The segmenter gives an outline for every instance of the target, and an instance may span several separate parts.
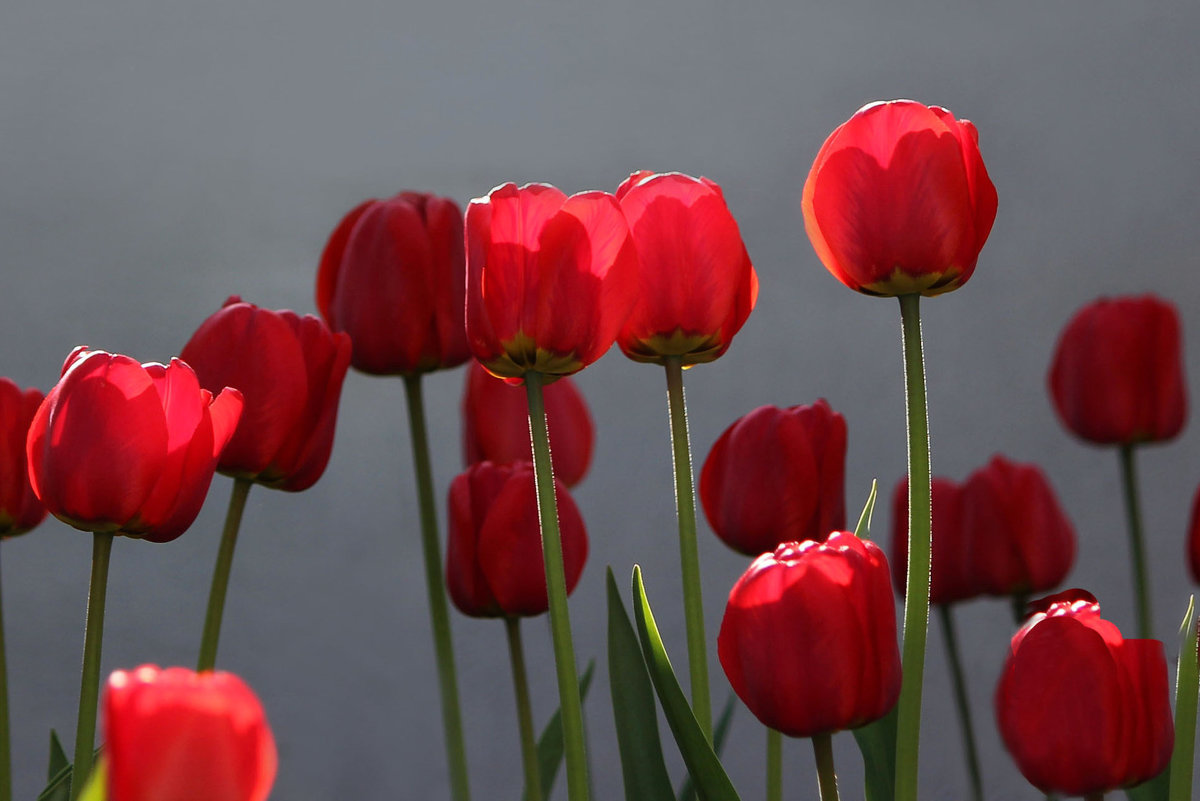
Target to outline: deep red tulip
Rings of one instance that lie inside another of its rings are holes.
[[[492,190],[487,197],[471,200],[466,217],[467,263],[466,326],[471,352],[492,374],[518,382],[528,370],[552,376],[570,375],[591,363],[608,351],[629,313],[636,294],[637,255],[616,197],[602,192],[585,192],[568,197],[553,186],[532,183],[519,188],[509,182]]]
[[[915,293],[930,296],[952,290],[969,280],[992,226],[997,208],[997,197],[979,151],[977,130],[968,120],[956,120],[948,110],[907,100],[868,103],[834,131],[820,149],[803,188],[802,207],[806,231],[823,265],[849,288],[871,295],[894,296]]]
[[[412,374],[456,366],[469,358],[463,319],[465,272],[462,212],[454,201],[425,193],[403,192],[387,200],[369,200],[356,207],[335,227],[321,257],[316,290],[317,308],[333,330],[347,332],[353,342],[352,365],[362,372],[381,375]]]
[[[806,737],[861,726],[886,714],[897,701],[902,676],[896,636],[895,606],[886,558],[878,547],[847,532],[833,532],[823,544],[813,541],[783,543],[773,552],[760,555],[732,588],[718,638],[718,656],[734,691],[762,723],[791,736]]]
[[[531,460],[529,421],[525,391],[491,375],[477,361],[468,366],[462,403],[464,458],[466,467],[484,460],[500,464]],[[544,388],[544,401],[551,440],[554,474],[566,487],[572,487],[582,480],[590,464],[595,436],[591,416],[583,396],[570,378],[564,378]]]
[[[1200,584],[1200,489],[1199,487],[1192,503],[1187,544],[1189,564],[1194,581]]]
[[[1124,639],[1115,625],[1101,618],[1096,598],[1081,590],[1072,590],[1046,598],[1033,606],[1038,609],[1015,635],[996,691],[996,719],[1003,739],[1023,775],[1042,792],[1075,796],[1105,792],[1138,784],[1159,774],[1170,761],[1174,738],[1163,644],[1155,639]]]
[[[738,420],[723,432],[708,454],[700,475],[699,494],[708,522],[719,538],[736,551],[751,556],[774,550],[779,543],[806,540],[822,540],[832,531],[845,528],[844,478],[847,431],[845,420],[822,399],[812,405],[787,407],[761,406]]]
[[[1046,592],[1062,583],[1072,566],[1075,554],[1075,535],[1071,523],[1062,510],[1051,486],[1041,470],[1033,464],[1018,464],[996,454],[988,464],[972,473],[962,485],[962,525],[970,542],[972,582],[979,593],[1003,596]]]
[[[245,478],[271,487],[292,491],[307,489],[320,478],[330,458],[341,388],[351,357],[350,337],[342,332],[334,334],[321,320],[309,314],[301,317],[289,310],[270,311],[232,297],[202,324],[183,349],[181,356],[195,371],[202,387],[214,392],[227,385],[240,389],[245,405],[236,432],[220,456],[218,471],[237,478]]]
[[[44,395],[37,389],[21,390],[17,384],[7,378],[0,377],[0,537],[9,537],[24,533],[37,526],[45,517],[46,509],[34,493],[29,481],[26,451],[26,441],[30,425]]]
[[[969,536],[963,525],[962,488],[955,482],[945,477],[934,477],[931,484],[932,492],[933,547],[931,554],[930,599],[931,604],[948,604],[970,599],[981,594],[971,570]],[[903,596],[907,585],[908,483],[906,476],[895,487],[892,505],[892,566],[895,585]]]
[[[1187,398],[1182,364],[1180,323],[1174,304],[1150,295],[1138,297],[1102,298],[1078,310],[1060,335],[1049,375],[1049,387],[1056,411],[1064,425],[1077,436],[1096,444],[1128,444],[1169,440],[1180,434],[1187,417]]]
[[[32,488],[51,513],[68,524],[85,531],[122,534],[158,542],[173,540],[188,528],[202,506],[219,457],[236,428],[243,404],[240,392],[226,388],[216,397],[201,387],[191,367],[176,358],[168,366],[152,363],[141,365],[129,357],[79,347],[67,357],[59,383],[48,394],[31,423],[26,447]]]
[[[547,612],[548,604],[534,472],[529,462],[504,465],[479,462],[455,478],[450,487],[447,555],[446,560],[447,588],[453,602],[465,614],[478,617],[531,616]],[[582,518],[567,489],[556,479],[556,494],[567,591],[572,592],[581,575],[589,548]]]
[[[276,774],[277,756],[274,740],[260,702],[252,690],[238,677],[225,671],[196,673],[180,666],[164,669],[149,664],[130,671],[116,671],[109,677],[103,700],[106,735],[105,751],[108,765],[108,798],[117,801],[258,801],[268,798]]]
[[[678,173],[655,174],[645,171],[632,174],[616,191],[637,249],[639,265],[637,301],[617,340],[623,352],[634,361],[662,363],[667,356],[680,356],[683,366],[712,361],[723,354],[755,305],[758,288],[757,277],[719,185],[703,177],[698,179]]]

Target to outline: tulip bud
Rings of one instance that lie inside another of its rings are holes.
[[[963,524],[962,489],[955,481],[942,477],[933,477],[931,485],[932,495],[933,547],[931,553],[930,604],[948,604],[970,599],[981,594],[971,567],[971,539]],[[906,476],[897,485],[893,494],[892,515],[892,557],[891,562],[895,584],[901,595],[905,594],[907,583],[908,498],[908,481]]]
[[[25,446],[30,425],[44,396],[38,389],[30,389],[23,392],[11,379],[0,377],[0,538],[15,536],[26,532],[37,526],[45,517],[46,509],[36,496],[30,484]]]
[[[1192,503],[1187,543],[1188,559],[1192,577],[1195,582],[1200,583],[1200,489],[1199,487]]]

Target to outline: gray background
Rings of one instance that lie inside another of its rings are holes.
[[[548,180],[569,191],[614,187],[635,168],[702,173],[722,183],[762,280],[758,307],[724,359],[686,374],[697,466],[721,430],[754,406],[828,400],[849,419],[848,504],[856,513],[874,476],[888,497],[905,464],[897,304],[845,291],[816,261],[799,219],[801,183],[824,136],[866,101],[906,95],[975,120],[1001,208],[974,278],[962,290],[924,304],[935,472],[961,479],[996,451],[1044,465],[1078,531],[1080,553],[1069,583],[1093,588],[1119,626],[1132,627],[1131,593],[1115,454],[1075,442],[1055,422],[1043,384],[1056,333],[1074,309],[1102,293],[1158,292],[1180,304],[1193,392],[1200,369],[1200,270],[1197,7],[1194,2],[1022,2],[812,3],[616,2],[584,5],[531,2],[186,2],[17,0],[0,11],[0,373],[47,390],[72,346],[83,344],[165,361],[231,292],[268,307],[312,311],[315,267],[327,234],[344,212],[363,199],[413,187],[467,200],[504,181]],[[275,799],[447,798],[401,382],[349,375],[334,454],[325,479],[300,496],[254,489],[244,520],[219,661],[247,678],[265,700],[282,761]],[[596,690],[586,705],[597,799],[622,797],[604,663],[603,571],[611,563],[622,577],[640,561],[673,654],[684,656],[662,372],[612,354],[578,376],[601,432],[591,476],[575,493],[590,528],[592,558],[571,604],[580,661],[599,656]],[[33,798],[42,778],[47,730],[73,731],[90,548],[87,536],[54,521],[2,546],[18,798]],[[113,556],[103,668],[193,663],[229,480],[219,476],[193,530],[170,546],[118,540]],[[520,772],[502,626],[454,616],[475,798],[516,798]],[[1159,634],[1172,636],[1192,588],[1181,558],[1188,508],[1200,474],[1195,425],[1177,442],[1147,450],[1141,460]],[[1006,604],[976,601],[958,611],[990,798],[1035,798],[994,734],[990,699],[1011,628]],[[937,628],[928,656],[921,797],[958,800],[966,789]],[[427,380],[439,497],[460,467],[457,412],[461,370]],[[743,709],[736,718],[726,763],[745,799],[762,795],[762,728]],[[747,563],[701,530],[707,624],[714,637],[728,589]],[[539,727],[557,704],[544,624],[526,626]],[[789,741],[785,753],[788,797],[816,797],[810,749]],[[859,761],[850,736],[835,739],[847,799],[860,797]],[[875,532],[886,540],[891,514],[882,503]],[[727,693],[714,656],[716,703]]]

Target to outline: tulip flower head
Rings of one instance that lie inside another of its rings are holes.
[[[202,324],[182,350],[181,356],[195,371],[202,387],[214,392],[227,385],[239,388],[245,402],[239,425],[217,464],[220,472],[291,492],[307,489],[321,477],[331,454],[340,392],[351,358],[351,339],[345,332],[332,333],[323,321],[311,315],[300,316],[289,310],[270,311],[232,297]]]
[[[815,159],[803,188],[802,208],[806,231],[823,265],[848,288],[871,295],[893,296],[917,293],[930,296],[953,290],[969,280],[994,221],[998,199],[980,154],[976,129],[968,120],[957,120],[948,110],[903,99],[865,105],[828,137]]]
[[[0,377],[0,538],[15,536],[26,532],[37,526],[45,517],[46,509],[35,494],[29,480],[26,452],[26,442],[30,425],[43,399],[42,393],[38,389],[21,390],[17,384],[7,378]]]
[[[1188,561],[1192,577],[1196,583],[1200,583],[1200,488],[1198,488],[1192,504],[1190,518],[1187,542]]]

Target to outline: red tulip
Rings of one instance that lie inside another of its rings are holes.
[[[997,197],[979,151],[977,130],[968,120],[956,120],[948,110],[907,100],[868,103],[828,137],[818,154],[803,188],[802,207],[806,231],[823,265],[846,286],[869,295],[892,296],[916,293],[931,296],[955,289],[969,279],[996,217]]]
[[[790,736],[805,737],[861,726],[886,714],[897,701],[901,680],[900,661],[896,638],[895,607],[886,558],[878,547],[847,532],[833,532],[823,544],[812,541],[786,543],[756,559],[732,589],[718,638],[719,659],[734,690],[761,722]]]
[[[531,460],[530,433],[526,394],[522,389],[492,376],[476,361],[468,366],[462,403],[464,458],[466,467],[484,460],[500,464]],[[544,387],[544,402],[551,439],[554,474],[566,487],[572,487],[582,480],[590,464],[594,441],[593,423],[585,400],[569,377]]]
[[[46,509],[34,493],[29,480],[25,447],[30,424],[44,396],[38,389],[30,389],[23,392],[11,379],[0,377],[0,537],[9,537],[24,533],[37,526],[45,517]]]
[[[719,185],[705,178],[698,179],[678,173],[656,174],[643,171],[632,174],[616,191],[638,252],[638,299],[617,340],[624,354],[637,361],[663,363],[666,356],[680,356],[684,366],[712,361],[724,353],[754,307],[758,289],[757,277]]]
[[[1189,565],[1193,579],[1200,584],[1200,488],[1198,488],[1192,504],[1187,545]]]
[[[462,212],[452,200],[430,194],[403,192],[387,200],[368,200],[351,211],[333,231],[321,257],[316,292],[318,310],[334,331],[346,331],[353,342],[352,365],[365,373],[383,375],[412,374],[456,366],[468,358],[463,319],[465,272]]]
[[[51,513],[68,524],[86,531],[123,534],[160,543],[174,539],[186,530],[200,510],[221,452],[236,428],[242,407],[241,392],[226,388],[215,398],[200,386],[192,368],[175,358],[169,366],[153,363],[141,365],[129,357],[79,347],[67,357],[59,383],[48,394],[31,423],[26,447],[32,488]]]
[[[615,196],[592,191],[568,197],[553,186],[532,183],[519,188],[509,182],[470,202],[466,218],[467,262],[466,326],[470,348],[477,359],[494,375],[517,380],[530,370],[551,376],[571,375],[599,358],[609,349],[628,315],[636,294],[637,255]]]
[[[465,614],[478,617],[531,616],[547,612],[548,604],[534,474],[530,463],[496,465],[486,461],[475,464],[454,479],[449,492],[449,527],[446,564],[447,588],[453,602]],[[566,489],[556,480],[556,494],[567,591],[572,592],[581,575],[588,552],[586,532],[578,509]]]
[[[245,404],[236,432],[222,453],[217,467],[220,472],[289,491],[305,490],[320,478],[330,457],[342,384],[351,358],[350,337],[344,333],[333,334],[321,320],[308,314],[302,317],[289,310],[267,311],[232,295],[221,309],[207,319],[184,347],[180,357],[194,369],[202,386],[212,392],[229,385],[241,390]]]
[[[103,701],[106,723],[106,753],[108,764],[108,798],[114,801],[191,801],[200,797],[207,801],[261,801],[269,796],[278,765],[274,740],[261,705],[253,691],[238,677],[228,672],[195,672],[178,666],[163,670],[149,664],[132,671],[115,671],[108,680]]]
[[[1128,444],[1169,440],[1180,434],[1187,416],[1187,399],[1182,365],[1180,322],[1174,305],[1148,294],[1140,297],[1102,298],[1080,309],[1060,335],[1049,376],[1049,386],[1055,408],[1063,424],[1078,437],[1099,444]]]
[[[822,399],[810,406],[794,406],[787,409],[765,405],[740,418],[723,432],[711,449],[700,474],[699,495],[708,521],[719,538],[736,551],[753,556],[773,550],[781,542],[823,539],[832,531],[845,528],[844,473],[847,433],[845,420]]]
[[[982,594],[973,575],[971,563],[971,540],[963,521],[962,488],[953,480],[936,476],[932,480],[932,494],[933,546],[931,554],[930,604],[948,604],[970,599]],[[903,595],[907,585],[908,495],[908,482],[906,476],[897,485],[893,494],[892,515],[892,559],[893,577],[898,590]]]
[[[1004,741],[1023,775],[1041,791],[1073,796],[1102,793],[1138,784],[1159,774],[1170,760],[1174,739],[1163,643],[1153,639],[1124,639],[1115,625],[1101,618],[1096,598],[1081,590],[1072,590],[1046,598],[1034,605],[1037,610],[1013,638],[995,697],[997,723]]]

